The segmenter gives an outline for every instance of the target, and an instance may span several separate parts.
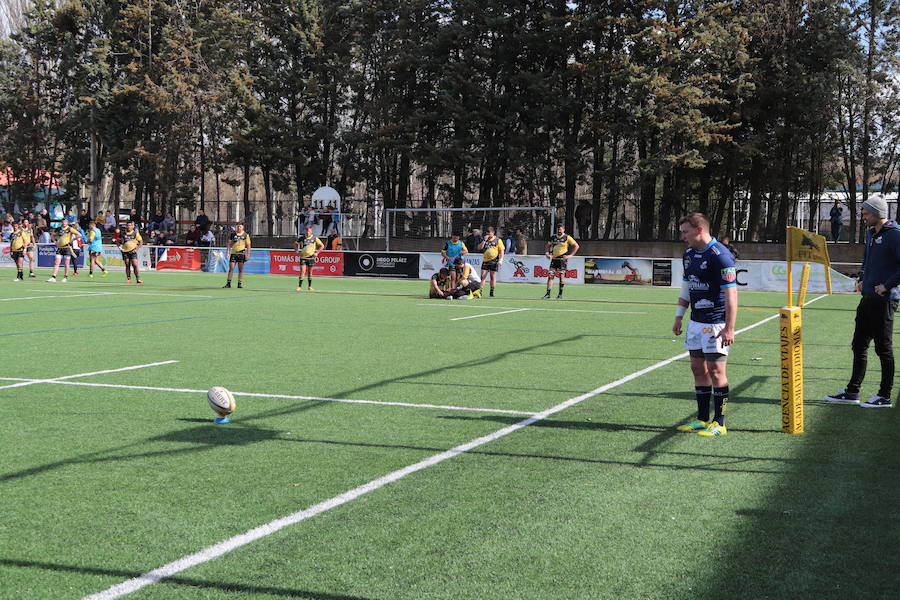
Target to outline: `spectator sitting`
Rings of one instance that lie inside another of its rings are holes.
[[[136,209],[131,209],[129,216],[129,220],[135,223],[135,229],[138,230],[142,229],[141,225],[143,221],[141,217],[138,213]]]
[[[478,247],[482,240],[481,231],[475,228],[470,228],[469,234],[464,241],[464,243],[467,249],[473,249],[470,251],[475,251]]]
[[[69,224],[73,224],[77,222],[77,218],[75,214],[73,209],[69,209],[66,214],[65,219]]]
[[[111,210],[107,215],[104,222],[104,228],[106,232],[111,232],[116,229],[116,220],[115,216]]]
[[[161,210],[157,210],[155,215],[153,216],[149,225],[149,231],[157,231],[163,229],[162,224],[164,220],[164,217]]]
[[[198,215],[195,220],[195,224],[199,230],[203,233],[209,232],[210,221],[208,217],[206,216],[205,211],[201,209],[198,213]]]
[[[162,228],[167,231],[171,232],[175,229],[176,225],[176,219],[171,213],[167,213],[162,223]]]
[[[176,245],[175,236],[175,232],[171,230],[167,232],[165,231],[161,232],[159,242],[161,245],[172,246]]]
[[[49,227],[50,223],[49,213],[48,213],[47,209],[43,209],[37,218],[37,225],[39,228],[46,229]]]
[[[161,232],[158,230],[152,229],[148,241],[148,245],[159,245],[159,237]]]
[[[198,246],[201,238],[201,234],[196,225],[192,225],[186,235],[185,240],[185,244],[188,246]]]
[[[99,229],[103,229],[105,222],[104,211],[99,211],[94,221],[96,225]]]
[[[207,230],[200,239],[200,245],[210,247],[215,243],[215,236],[211,230]]]
[[[47,229],[40,228],[37,230],[41,233],[38,238],[38,243],[43,244],[48,244],[52,243],[52,239],[50,234]]]

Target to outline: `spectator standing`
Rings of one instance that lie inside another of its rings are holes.
[[[515,230],[515,240],[516,254],[523,255],[528,255],[528,242],[527,238],[520,227]]]
[[[469,233],[465,239],[464,243],[467,249],[470,248],[474,251],[477,249],[482,240],[481,235],[481,231],[476,228],[470,228]]]
[[[73,209],[69,208],[67,212],[65,219],[70,225],[75,224],[78,220],[75,214]]]
[[[87,209],[82,209],[79,216],[78,221],[79,227],[84,231],[89,231],[93,220],[88,213]]]
[[[327,234],[330,233],[330,226],[332,222],[332,218],[334,210],[333,205],[329,204],[323,212],[322,217],[322,232]]]
[[[331,216],[332,220],[332,226],[336,234],[340,236],[341,215],[338,208],[334,208]]]
[[[39,244],[48,244],[52,243],[52,238],[48,230],[39,228],[40,233],[38,241]]]
[[[730,236],[724,236],[719,242],[726,247],[732,254],[734,259],[737,260],[739,257],[739,253],[733,245],[732,240]]]
[[[574,216],[578,229],[578,235],[582,240],[589,239],[589,232],[591,216],[591,205],[585,200],[581,200],[575,210]]]
[[[506,254],[516,254],[517,249],[515,241],[515,237],[511,231],[507,229],[506,233],[506,237],[504,241],[506,249]]]
[[[203,209],[198,211],[198,214],[195,220],[195,224],[198,230],[203,234],[208,233],[210,225],[210,221]]]
[[[104,211],[99,211],[94,221],[96,224],[98,228],[103,228],[105,223],[105,218]]]
[[[842,230],[843,208],[841,201],[838,198],[830,211],[830,219],[832,234],[832,240],[835,244],[839,241]]]
[[[13,221],[11,215],[7,214],[4,219],[2,227],[0,227],[0,235],[2,235],[2,242],[8,242],[13,231]]]
[[[166,231],[170,232],[174,230],[176,226],[176,220],[174,216],[170,213],[166,213],[166,215],[162,223],[162,228]]]
[[[136,231],[140,230],[143,223],[141,216],[138,213],[136,209],[131,209],[129,217],[129,221],[134,223]]]
[[[894,316],[900,301],[900,247],[900,226],[887,219],[889,209],[886,202],[881,196],[874,196],[862,204],[862,219],[868,227],[862,267],[859,273],[859,289],[862,295],[856,311],[854,335],[851,344],[853,355],[852,373],[846,388],[842,391],[824,398],[830,402],[859,404],[868,408],[892,408],[891,395],[895,370],[892,343]],[[881,380],[878,392],[867,401],[860,404],[859,393],[866,373],[868,349],[872,339],[881,364]]]

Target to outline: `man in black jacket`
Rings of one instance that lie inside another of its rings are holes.
[[[891,397],[895,368],[892,346],[894,315],[900,301],[900,291],[897,287],[900,283],[900,226],[887,219],[888,213],[887,203],[878,195],[862,204],[862,217],[868,227],[862,268],[859,274],[859,288],[862,296],[856,312],[855,329],[852,342],[853,366],[851,378],[844,391],[825,397],[828,402],[859,404],[868,408],[892,407]],[[881,362],[881,381],[878,393],[869,400],[860,404],[859,392],[866,372],[868,347],[874,338],[875,350]]]

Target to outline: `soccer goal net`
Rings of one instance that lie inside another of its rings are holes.
[[[426,208],[386,209],[385,214],[385,250],[391,250],[391,240],[405,239],[448,238],[454,234],[459,234],[464,240],[474,228],[482,235],[488,227],[493,226],[499,236],[504,238],[515,234],[518,228],[528,239],[546,239],[555,228],[555,212],[551,207],[541,206],[514,206],[498,208]]]

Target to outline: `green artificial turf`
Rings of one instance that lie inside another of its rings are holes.
[[[425,300],[426,281],[317,278],[315,292],[295,292],[293,277],[247,275],[247,289],[221,289],[222,275],[148,272],[143,286],[125,285],[121,273],[94,280],[0,282],[0,341],[5,344],[0,381],[0,394],[0,598],[81,598],[525,419],[523,414],[543,411],[684,352],[670,329],[677,290],[636,286],[567,286],[563,301],[541,301],[541,285],[500,284],[495,298],[454,302]],[[780,433],[778,319],[739,335],[730,358],[729,435],[713,440],[673,430],[694,416],[693,383],[686,359],[677,360],[488,443],[483,444],[129,595],[134,599],[307,598],[323,600],[528,599],[898,598],[898,411],[829,405],[820,399],[847,383],[855,297],[835,296],[817,300],[804,310],[806,434]],[[740,295],[739,329],[776,314],[785,295],[747,292]],[[203,391],[216,384],[240,393],[231,424],[215,425]],[[39,383],[14,379],[46,379],[167,361],[175,363]],[[864,394],[875,392],[880,369],[873,352]],[[327,399],[354,399],[396,404],[336,403]]]

